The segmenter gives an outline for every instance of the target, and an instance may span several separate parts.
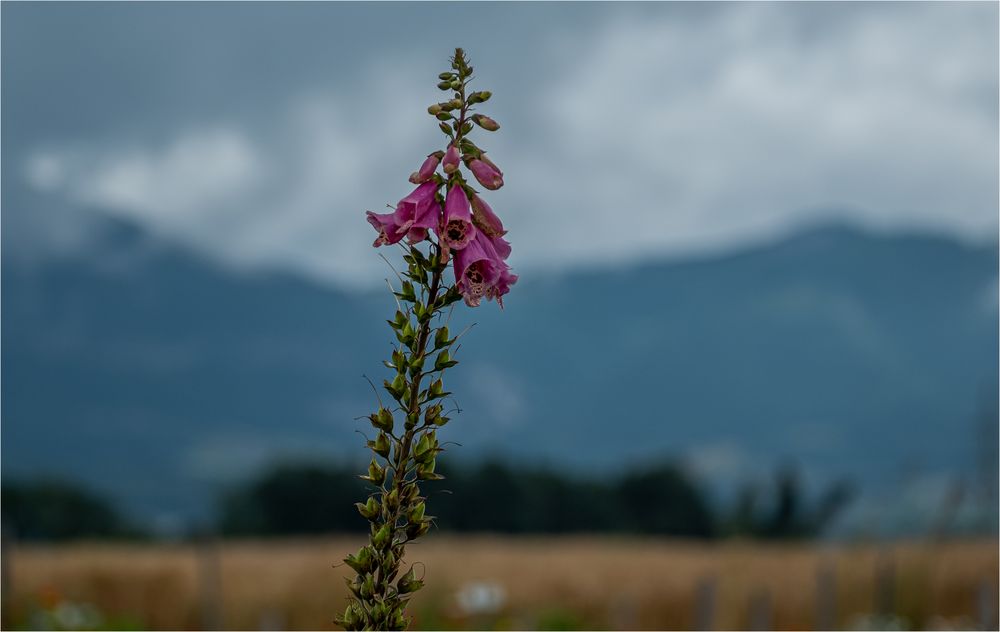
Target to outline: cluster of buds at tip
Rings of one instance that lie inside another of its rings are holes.
[[[360,477],[373,488],[365,501],[356,503],[358,515],[369,522],[369,543],[343,560],[357,575],[346,580],[352,597],[337,622],[346,629],[395,630],[408,626],[405,608],[413,593],[423,586],[423,579],[415,576],[412,564],[403,572],[407,544],[427,534],[434,524],[419,486],[444,478],[437,472],[437,456],[444,451],[436,432],[450,421],[443,404],[451,394],[444,386],[443,375],[459,363],[454,357],[457,338],[442,321],[442,314],[458,301],[477,307],[483,298],[503,304],[503,299],[517,279],[506,262],[512,251],[501,219],[465,176],[487,190],[497,190],[504,184],[502,171],[468,135],[476,128],[494,133],[501,126],[492,118],[474,110],[491,99],[490,91],[467,91],[473,70],[461,49],[456,49],[450,69],[438,74],[438,88],[450,94],[427,108],[447,138],[445,146],[429,153],[408,180],[417,187],[398,202],[392,213],[367,212],[367,219],[377,234],[374,247],[405,243],[405,272],[393,292],[398,308],[388,323],[398,344],[384,365],[389,372],[382,384],[391,399],[368,416],[374,435],[366,441],[372,456],[366,473]],[[454,283],[448,286],[447,270],[454,272]]]
[[[461,49],[457,49],[449,70],[438,74],[438,89],[451,93],[450,97],[427,108],[448,138],[446,146],[429,154],[418,170],[410,176],[410,182],[420,186],[397,204],[394,213],[378,214],[369,211],[368,220],[378,233],[374,246],[392,245],[406,238],[411,246],[428,241],[437,251],[437,263],[452,262],[455,279],[454,287],[468,306],[477,307],[484,298],[496,301],[503,308],[503,298],[518,279],[507,263],[511,248],[500,218],[466,179],[466,173],[485,190],[495,191],[504,185],[504,173],[469,136],[474,127],[493,132],[501,128],[496,119],[475,111],[476,107],[489,101],[492,95],[490,91],[467,91],[473,70]]]

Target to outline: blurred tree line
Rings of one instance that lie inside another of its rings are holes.
[[[806,538],[818,535],[852,496],[845,484],[833,485],[812,502],[805,497],[795,468],[782,469],[770,486],[744,488],[730,504],[718,506],[681,469],[670,463],[642,466],[603,480],[589,479],[546,468],[517,466],[496,460],[473,466],[442,463],[438,469],[447,479],[424,486],[429,512],[436,516],[437,527],[443,531],[512,533],[599,533],[650,534],[700,538],[739,536],[766,538]],[[275,466],[253,479],[224,493],[219,499],[216,530],[225,536],[278,536],[363,531],[368,523],[354,510],[354,503],[364,499],[371,489],[358,478],[358,466],[289,463]],[[86,537],[120,537],[137,535],[107,502],[92,494],[65,484],[4,484],[2,488],[3,523],[24,539],[64,539]]]

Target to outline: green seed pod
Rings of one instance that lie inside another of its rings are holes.
[[[384,482],[386,474],[385,469],[379,466],[374,457],[369,464],[368,475],[362,477],[362,478],[371,482],[376,485],[380,485]]]
[[[397,588],[400,594],[406,594],[414,592],[423,586],[423,581],[416,579],[412,566],[411,568],[397,583]]]
[[[418,461],[423,461],[424,459],[430,452],[433,446],[428,434],[424,434],[420,439],[414,449],[414,458]]]
[[[384,458],[388,456],[391,447],[388,436],[384,432],[380,432],[372,448],[375,453]]]
[[[392,629],[397,630],[405,630],[409,628],[409,621],[403,615],[402,608],[398,608],[392,615],[390,624]]]
[[[373,575],[366,575],[359,590],[361,598],[366,599],[370,599],[375,594],[374,579]]]
[[[430,406],[425,409],[424,418],[425,423],[434,423],[434,420],[438,418],[442,410],[442,406],[439,404],[435,404],[437,405]]]
[[[392,532],[390,524],[386,523],[371,536],[372,545],[378,550],[383,550],[390,544]]]
[[[425,502],[421,502],[413,507],[412,506],[407,515],[407,518],[410,523],[422,522],[424,517],[425,509]]]
[[[355,503],[355,505],[362,516],[363,517],[369,520],[376,518],[380,512],[380,507],[377,500],[373,497],[369,497],[366,503]]]
[[[452,341],[448,339],[449,331],[447,326],[442,326],[437,331],[435,335],[435,350],[448,346]]]
[[[360,627],[361,613],[359,612],[355,603],[351,602],[347,607],[339,623],[343,627],[348,630],[356,629]]]
[[[402,374],[397,374],[391,384],[392,387],[395,391],[400,392],[406,387],[405,379]]]
[[[366,546],[361,548],[357,554],[349,554],[343,561],[359,574],[367,573],[371,567],[373,559],[370,547]]]
[[[432,458],[427,461],[419,463],[416,471],[418,479],[423,480],[440,480],[442,477],[434,472],[436,463],[436,459]]]
[[[409,540],[414,540],[424,535],[429,531],[431,524],[430,520],[426,520],[419,523],[413,523],[408,526],[406,530],[406,535]]]
[[[449,352],[445,349],[436,358],[434,366],[435,370],[442,370],[457,365],[457,361],[451,360]]]
[[[383,602],[379,601],[372,608],[372,617],[377,621],[382,621],[387,617],[389,613],[389,609],[387,605]]]
[[[362,581],[360,576],[356,576],[353,578],[345,577],[344,580],[346,585],[351,592],[355,597],[360,598],[360,589]]]
[[[387,409],[381,406],[378,412],[376,427],[388,433],[392,432],[394,424],[393,414]]]
[[[414,302],[416,298],[413,284],[407,280],[402,283],[402,288],[400,294],[400,299],[410,302]]]
[[[399,507],[399,494],[398,490],[394,488],[390,493],[384,495],[384,504],[390,512],[394,510]]]
[[[419,412],[412,412],[407,414],[405,426],[407,430],[411,429],[416,426],[419,419]]]
[[[401,501],[405,503],[410,503],[417,497],[419,493],[419,489],[416,483],[410,483],[405,486],[404,485]]]

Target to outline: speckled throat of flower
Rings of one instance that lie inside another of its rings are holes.
[[[466,180],[462,167],[485,189],[495,190],[503,186],[503,173],[468,136],[476,127],[492,133],[500,129],[497,121],[475,110],[492,97],[489,91],[468,91],[473,70],[461,48],[455,51],[450,70],[440,73],[438,87],[451,97],[427,108],[447,138],[446,147],[431,152],[408,180],[418,186],[395,206],[393,213],[367,212],[367,219],[376,232],[374,247],[400,245],[407,272],[398,275],[399,287],[393,291],[398,309],[388,322],[398,343],[386,365],[391,375],[382,383],[390,399],[368,417],[376,437],[366,443],[373,454],[366,474],[362,476],[373,488],[366,500],[355,504],[359,512],[370,524],[370,542],[343,560],[356,574],[345,579],[352,596],[336,622],[348,630],[399,630],[409,626],[405,608],[413,593],[424,585],[406,556],[406,545],[426,534],[433,524],[419,485],[444,478],[435,472],[436,455],[443,451],[436,432],[449,421],[443,402],[451,395],[444,390],[443,374],[458,363],[451,356],[457,337],[451,337],[445,317],[459,300],[476,308],[484,297],[503,306],[503,298],[518,279],[506,263],[511,251],[501,219]],[[445,277],[449,265],[453,269],[454,283],[448,286]]]

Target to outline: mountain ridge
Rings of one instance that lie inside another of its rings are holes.
[[[997,315],[995,297],[997,249],[934,236],[877,234],[833,224],[719,257],[536,277],[523,275],[503,314],[493,305],[454,312],[452,330],[477,322],[450,378],[464,412],[449,427],[449,438],[464,444],[458,459],[488,452],[596,472],[666,455],[681,457],[705,478],[739,482],[761,477],[773,464],[796,458],[816,481],[848,477],[873,490],[886,485],[910,462],[929,472],[963,472],[974,438],[955,435],[976,413],[982,388],[996,392]],[[3,475],[65,474],[103,488],[140,516],[203,516],[217,491],[283,454],[361,460],[363,449],[354,418],[367,412],[374,398],[362,373],[377,381],[390,339],[383,320],[393,307],[388,293],[335,289],[285,273],[239,273],[160,241],[125,223],[110,227],[102,257],[20,265],[8,259],[3,267]]]

